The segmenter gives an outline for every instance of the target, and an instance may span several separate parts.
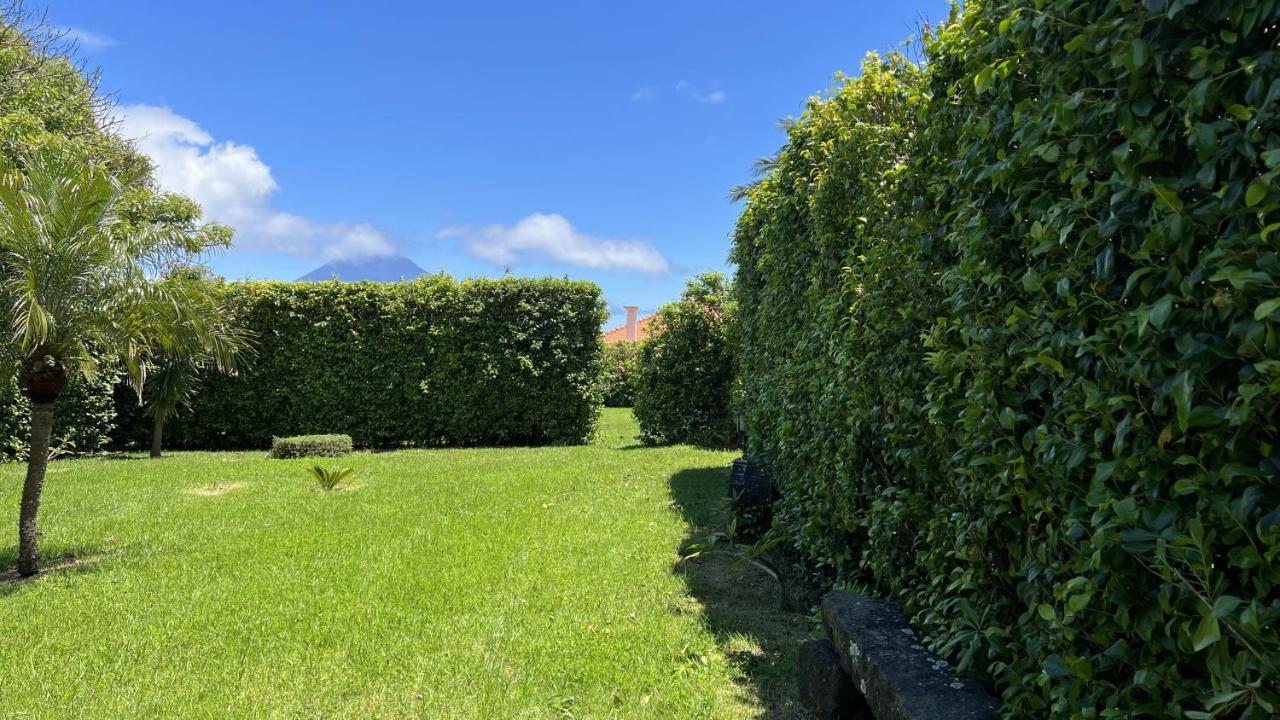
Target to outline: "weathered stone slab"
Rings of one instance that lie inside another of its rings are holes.
[[[819,639],[805,642],[800,646],[798,661],[799,687],[799,701],[817,720],[874,720],[861,697],[854,688],[851,680],[842,667],[840,657],[829,640]]]
[[[842,665],[865,700],[875,720],[996,720],[1000,704],[977,681],[959,676],[947,662],[933,655],[921,645],[911,629],[906,615],[893,604],[857,593],[833,592],[822,598],[822,613],[825,626]]]

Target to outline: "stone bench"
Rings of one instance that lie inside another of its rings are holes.
[[[823,622],[829,639],[809,641],[802,646],[799,660],[801,701],[812,713],[825,720],[996,720],[1000,703],[974,680],[959,676],[947,662],[931,654],[917,640],[904,613],[893,604],[857,593],[833,592],[824,596],[821,605]]]

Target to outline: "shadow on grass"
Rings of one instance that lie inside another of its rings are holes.
[[[82,456],[72,455],[57,459],[74,459],[84,457],[100,460],[119,461],[134,461],[146,459],[150,459],[146,451],[140,450],[114,450],[100,453],[83,455]]]
[[[8,548],[0,551],[0,600],[32,586],[43,579],[96,572],[102,569],[107,562],[120,554],[120,548],[84,547],[54,555],[41,555],[39,564],[40,572],[34,576],[24,578],[18,574],[16,548]]]
[[[616,446],[612,449],[623,450],[635,450],[667,448],[684,445],[704,450],[717,451],[736,450],[736,446],[727,446],[718,444],[692,443],[673,443],[667,442],[652,444],[647,444],[634,438],[631,444]]]
[[[783,609],[779,601],[777,584],[760,570],[739,559],[716,554],[700,557],[678,563],[673,570],[684,577],[692,595],[700,605],[707,624],[716,637],[727,657],[740,668],[766,718],[778,720],[797,720],[810,717],[797,701],[796,665],[798,646],[811,636],[807,597],[797,598],[792,590],[788,609]],[[702,542],[709,532],[724,531],[729,515],[725,497],[726,466],[682,470],[670,478],[671,494],[690,526],[690,533],[681,549],[682,556],[690,545]]]

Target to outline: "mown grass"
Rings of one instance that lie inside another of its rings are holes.
[[[363,453],[324,464],[353,467],[356,474],[334,493],[318,490],[304,460],[269,460],[261,453],[178,453],[156,461],[132,457],[58,461],[51,466],[41,518],[43,555],[49,570],[31,581],[0,580],[0,716],[31,717],[721,718],[795,715],[787,680],[795,642],[804,632],[804,618],[755,607],[772,597],[766,582],[703,564],[688,574],[677,563],[679,548],[716,513],[729,454],[684,447],[638,448],[629,411],[606,411],[600,439],[591,446],[529,449],[470,449]],[[12,568],[22,467],[0,468],[1,569]],[[744,591],[723,597],[726,581]]]

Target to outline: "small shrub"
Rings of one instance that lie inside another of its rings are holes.
[[[320,488],[326,491],[331,491],[335,489],[340,482],[353,474],[354,470],[350,468],[340,468],[328,469],[320,465],[315,465],[310,470],[311,475],[315,478]]]
[[[352,440],[349,435],[335,434],[328,435],[311,435],[273,438],[270,457],[280,459],[311,457],[338,457],[347,455],[352,452]]]

